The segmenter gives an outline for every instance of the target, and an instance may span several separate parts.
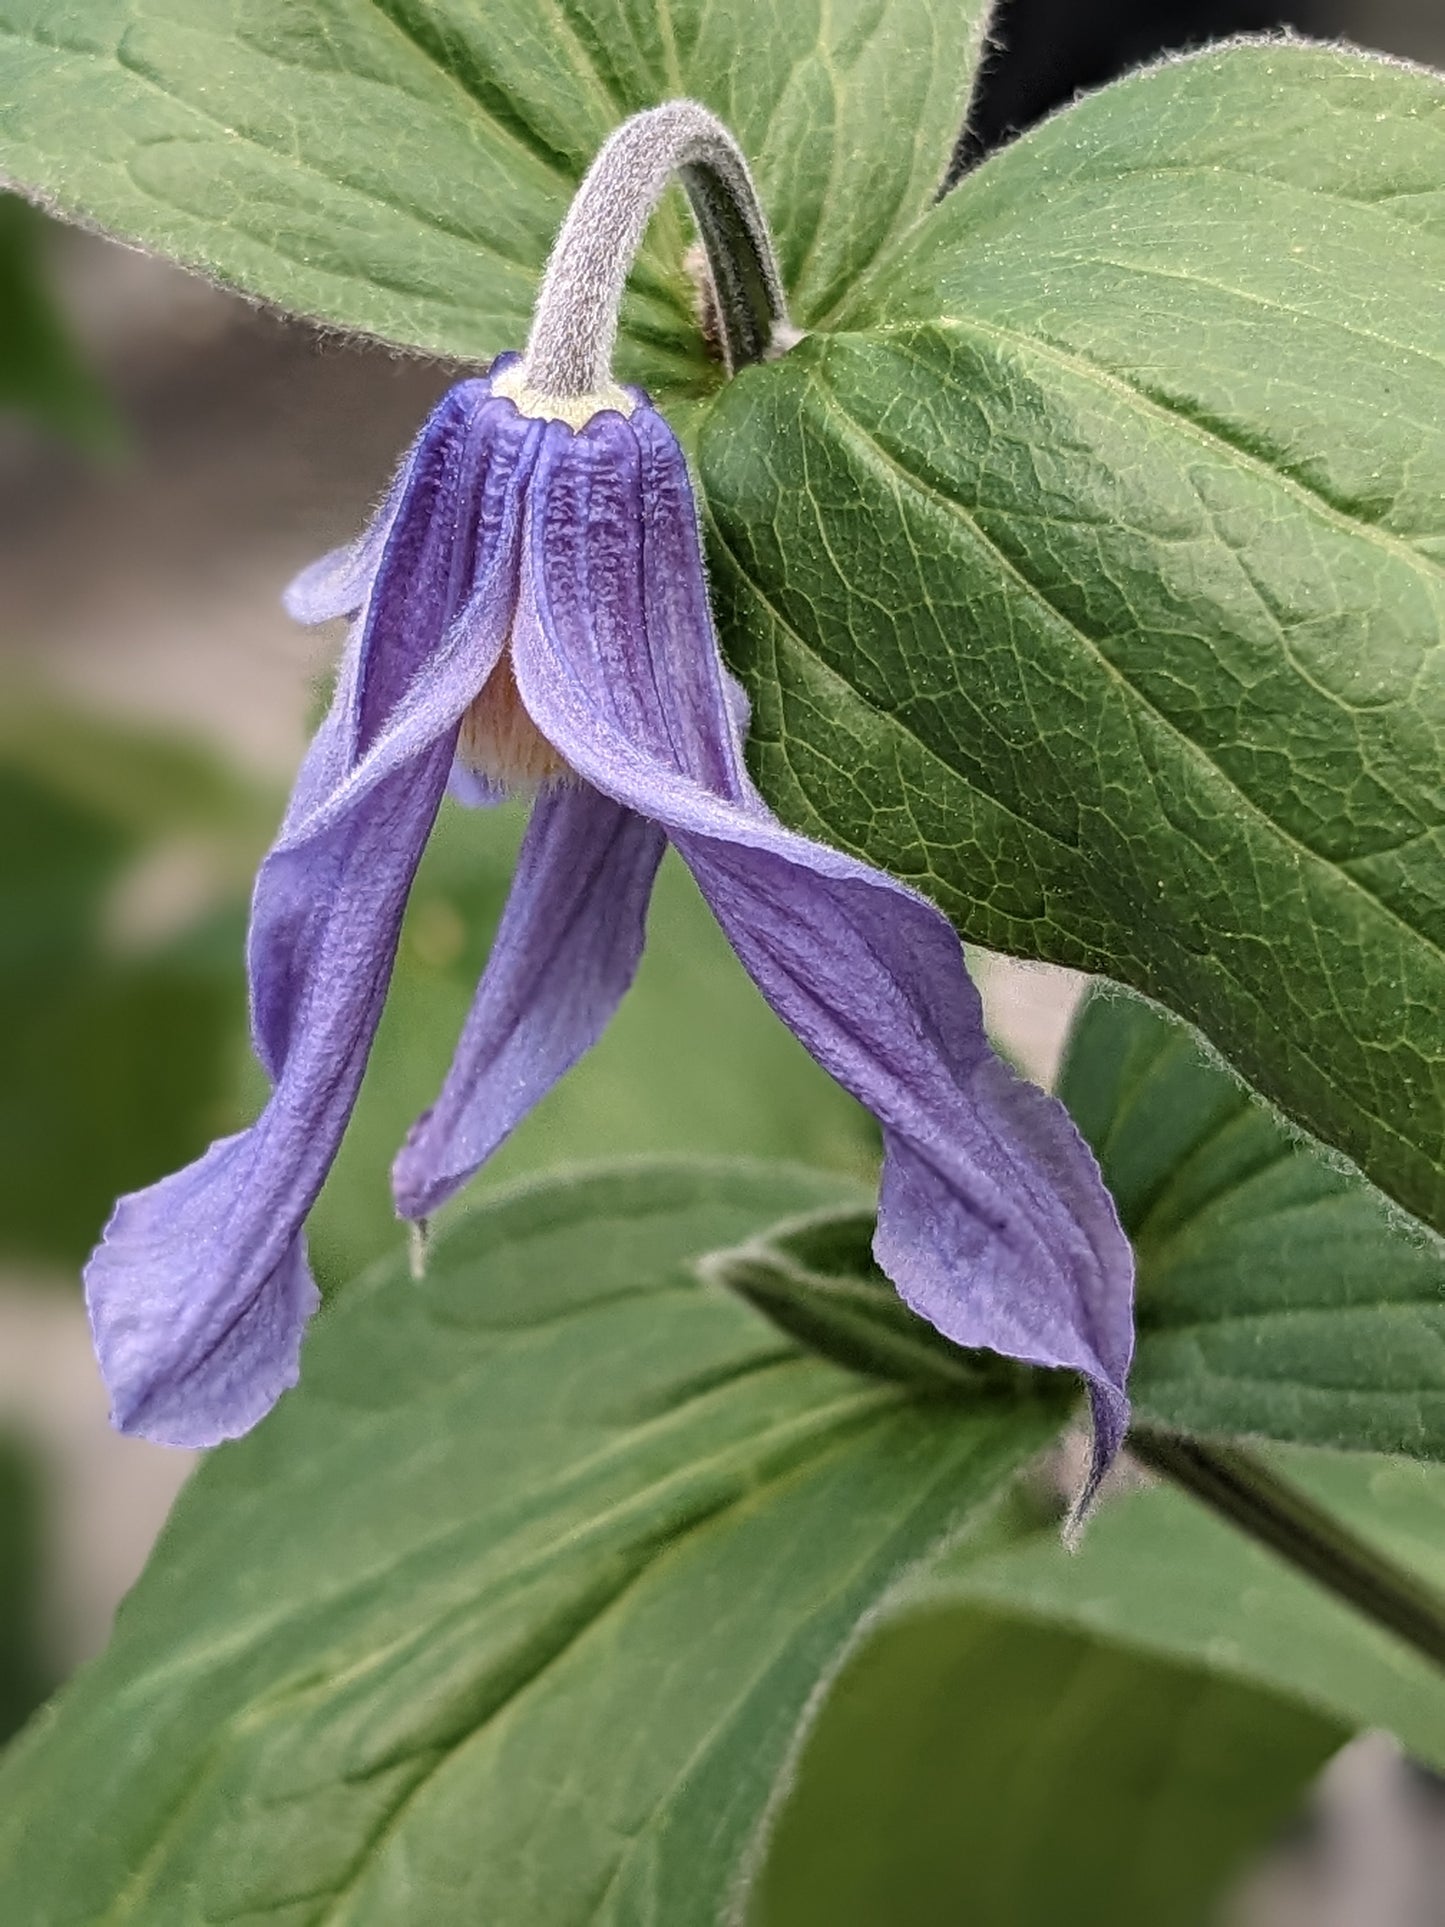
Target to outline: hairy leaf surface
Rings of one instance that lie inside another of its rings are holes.
[[[1136,999],[1095,993],[1074,1026],[1058,1087],[1094,1148],[1137,1253],[1139,1349],[1132,1385],[1137,1417],[1185,1432],[1243,1435],[1445,1460],[1445,1244],[1393,1210],[1374,1187],[1297,1136],[1200,1047],[1189,1029]]]
[[[1134,77],[1057,116],[967,177],[839,319],[773,367],[744,371],[710,413],[699,448],[728,643],[755,696],[755,754],[765,788],[788,817],[918,881],[981,943],[1113,974],[1186,1015],[1265,1093],[1417,1215],[1445,1228],[1445,646],[1445,81],[1419,70],[1323,49],[1263,44],[1230,48]]]
[[[850,1195],[841,1181],[779,1165],[638,1165],[513,1192],[445,1235],[423,1284],[386,1269],[324,1315],[306,1349],[302,1385],[250,1439],[215,1452],[185,1493],[147,1573],[122,1610],[113,1644],[7,1758],[0,1780],[0,1916],[19,1921],[143,1922],[149,1927],[262,1916],[295,1927],[532,1922],[538,1927],[713,1923],[735,1895],[810,1700],[889,1585],[999,1490],[1053,1430],[1052,1407],[1023,1398],[921,1400],[802,1355],[737,1300],[698,1281],[694,1259],[777,1218]]]

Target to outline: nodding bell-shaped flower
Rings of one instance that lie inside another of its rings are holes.
[[[1058,1102],[1015,1075],[992,1051],[954,929],[926,898],[862,862],[783,828],[751,783],[743,757],[747,701],[723,665],[709,607],[694,500],[680,444],[643,393],[615,388],[607,371],[626,252],[614,235],[582,280],[607,310],[580,358],[556,289],[587,193],[617,150],[648,135],[654,176],[678,164],[750,195],[740,156],[704,111],[682,102],[628,124],[602,152],[554,254],[528,351],[452,388],[427,421],[372,525],[352,548],[319,562],[292,586],[287,604],[302,621],[353,618],[339,683],[255,888],[249,949],[254,1044],[275,1088],[259,1120],[182,1171],[120,1202],[86,1272],[92,1324],[118,1427],[170,1443],[200,1446],[247,1431],[295,1379],[302,1332],[317,1303],[301,1228],[342,1139],[386,992],[409,888],[447,786],[477,805],[522,792],[536,798],[509,901],[447,1082],[398,1155],[393,1182],[400,1215],[421,1221],[457,1191],[601,1033],[636,972],[655,872],[668,842],[680,853],[761,993],[823,1066],[877,1117],[885,1147],[875,1254],[907,1303],[957,1343],[1083,1373],[1092,1388],[1096,1479],[1123,1437],[1131,1339],[1132,1257],[1093,1159]],[[774,278],[767,293],[777,340],[783,314]]]

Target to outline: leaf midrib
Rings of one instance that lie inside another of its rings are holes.
[[[1096,641],[1029,580],[959,503],[911,472],[850,415],[842,401],[828,388],[820,369],[809,369],[808,379],[826,410],[840,424],[843,435],[861,449],[865,461],[882,467],[920,499],[933,502],[940,511],[969,530],[1006,576],[1016,584],[1033,603],[1055,619],[1081,642],[1098,667],[1175,741],[1227,788],[1249,814],[1300,856],[1332,872],[1351,895],[1361,898],[1437,961],[1445,962],[1445,951],[1394,908],[1372,892],[1336,859],[1312,849],[1287,827],[1276,822],[1209,753],[1151,701],[1102,651]],[[1383,1117],[1374,1119],[1392,1135],[1399,1136]]]
[[[711,1725],[676,1772],[664,1793],[657,1798],[637,1832],[625,1843],[607,1884],[596,1905],[596,1913],[613,1893],[636,1852],[653,1827],[659,1814],[674,1800],[696,1766],[738,1716],[738,1710],[799,1636],[800,1628],[791,1627],[781,1645],[758,1666],[744,1688],[735,1694],[732,1702]],[[861,1550],[853,1568],[838,1577],[824,1600],[813,1599],[811,1614],[820,1613],[855,1582],[859,1569],[878,1561],[878,1548]],[[951,1462],[939,1476],[938,1482],[955,1477],[958,1469]],[[883,1536],[882,1544],[886,1547],[906,1529],[896,1526],[894,1531]],[[762,1809],[765,1815],[776,1793],[776,1783]],[[835,1450],[847,1442],[840,1438]],[[824,1454],[814,1464],[822,1463]]]
[[[1369,344],[1372,349],[1387,349],[1407,360],[1418,360],[1445,372],[1445,358],[1417,345],[1413,346],[1373,332],[1337,315],[1316,314],[1254,290],[1236,287],[1212,279],[1194,269],[1171,270],[1155,262],[1132,261],[1090,251],[1082,258],[1090,265],[1113,268],[1141,279],[1154,279],[1185,283],[1282,315],[1295,322],[1307,321],[1322,328],[1337,330]]]
[[[897,712],[877,710],[837,667],[830,663],[777,607],[727,537],[710,510],[705,508],[708,524],[732,560],[749,591],[779,627],[790,636],[815,667],[890,728],[906,739],[917,751],[988,806],[1017,822],[1028,835],[1035,835],[1067,852],[1071,847],[1045,827],[1021,816],[1000,798],[974,784]],[[1351,1101],[1365,1120],[1379,1127],[1387,1138],[1409,1153],[1418,1156],[1421,1149],[1381,1115],[1352,1097]],[[1214,960],[1228,981],[1262,1010],[1258,993],[1254,986],[1229,971],[1218,958]],[[1329,1075],[1314,1055],[1296,1040],[1295,1048],[1321,1079]],[[1013,917],[1013,921],[1037,927],[1054,928],[1046,917]],[[955,892],[930,864],[926,878]],[[1082,950],[1068,958],[1075,967],[1101,967],[1082,963]],[[787,761],[786,739],[779,739],[777,748]],[[829,832],[833,828],[819,815],[820,825]]]
[[[679,1469],[633,1487],[607,1507],[553,1531],[508,1570],[511,1579],[533,1571],[650,1504],[671,1485],[695,1478],[745,1451],[756,1453],[770,1439],[775,1452],[791,1432],[801,1446],[836,1423],[841,1429],[907,1400],[899,1388],[840,1375],[843,1388],[826,1401],[794,1409],[764,1432],[688,1459]],[[385,1564],[350,1574],[340,1585],[321,1592],[313,1590],[302,1605],[282,1600],[269,1616],[254,1615],[243,1633],[167,1656],[138,1675],[128,1690],[188,1675],[198,1666],[213,1668],[264,1639],[275,1638],[291,1621],[309,1622],[321,1607],[332,1608],[361,1599],[396,1568],[394,1553]],[[715,1381],[701,1394],[690,1393],[678,1406],[657,1414],[639,1428],[617,1429],[590,1450],[556,1468],[548,1479],[521,1495],[520,1529],[564,1508],[566,1496],[614,1462],[622,1466],[637,1451],[637,1441],[664,1430],[692,1406],[726,1388]],[[452,1520],[408,1544],[404,1554],[408,1562],[425,1559],[458,1535],[475,1530],[475,1519]],[[801,1351],[781,1359],[771,1352],[741,1361],[737,1380],[769,1371],[791,1374],[814,1367]],[[517,1501],[496,1521],[512,1537],[519,1529],[519,1507]],[[309,1483],[324,1483],[326,1465],[313,1460],[307,1469]],[[347,1437],[346,1457],[355,1456],[355,1438]],[[394,1422],[396,1408],[386,1408],[387,1421]],[[261,1495],[274,1507],[275,1491]],[[352,1416],[364,1420],[378,1416],[369,1412]]]
[[[1073,104],[1060,109],[960,180],[939,205],[939,211],[963,224],[975,220],[973,232],[953,237],[961,246],[993,229],[1016,224],[1020,215],[1012,173],[1021,165],[1034,172],[1030,187],[1040,185],[1039,164],[1053,158],[1038,151],[1047,130],[1055,127],[1065,116],[1088,111],[1087,103],[1082,110]],[[1086,160],[1043,181],[1048,188],[1081,191],[1091,187],[1143,180],[1225,178],[1247,182],[1260,190],[1278,189],[1305,202],[1318,201],[1375,217],[1381,214],[1380,202],[1356,198],[1265,169],[1256,170],[1210,159],[1175,163],[1157,160],[1116,167],[1095,166]],[[1445,238],[1432,226],[1398,217],[1385,207],[1382,217],[1405,232],[1413,241],[1445,250]],[[1386,190],[1382,199],[1431,195],[1439,189]],[[964,196],[971,194],[981,201],[987,191],[1003,198],[1003,206],[969,205]]]
[[[1393,555],[1425,578],[1445,580],[1445,560],[1416,548],[1409,539],[1353,515],[1306,482],[1278,468],[1178,404],[1169,403],[1104,364],[1067,347],[1051,336],[1022,332],[974,315],[954,315],[924,320],[910,320],[869,330],[867,334],[838,338],[871,344],[882,340],[892,352],[908,352],[919,334],[976,334],[1065,369],[1082,381],[1109,389],[1127,409],[1159,420],[1298,499],[1306,511],[1336,525],[1350,539],[1365,539]],[[964,393],[961,384],[916,353],[910,355],[939,384]]]

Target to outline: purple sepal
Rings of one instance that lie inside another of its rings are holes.
[[[393,1186],[398,1212],[409,1220],[427,1217],[472,1175],[561,1076],[597,1041],[635,974],[643,945],[647,909],[665,840],[661,830],[590,788],[577,784],[541,797],[533,811],[506,909],[450,1072],[436,1104],[415,1124],[393,1168]]]
[[[533,476],[513,658],[522,700],[544,734],[590,785],[668,831],[761,992],[820,1062],[881,1121],[886,1151],[876,1248],[880,1263],[910,1304],[948,1336],[1032,1363],[1081,1371],[1094,1387],[1097,1478],[1117,1449],[1128,1414],[1124,1388],[1132,1347],[1132,1254],[1092,1156],[1058,1102],[1014,1077],[992,1053],[956,936],[941,913],[917,893],[852,858],[784,830],[748,780],[707,601],[694,510],[681,451],[654,410],[641,409],[628,421],[602,414],[576,437],[552,424]]]
[[[317,1303],[300,1229],[332,1162],[355,1099],[388,984],[410,884],[448,780],[459,718],[507,640],[515,601],[522,494],[541,431],[506,409],[501,432],[483,382],[452,390],[419,437],[376,553],[376,579],[358,595],[363,614],[348,646],[331,710],[305,761],[279,835],[256,880],[249,948],[253,1037],[275,1088],[257,1123],[160,1183],[120,1201],[86,1269],[87,1303],[116,1426],[169,1444],[207,1445],[247,1430],[295,1378],[301,1334]]]
[[[251,1283],[242,1291],[197,1291],[190,1254],[198,1260],[215,1245],[215,1215],[248,1184],[254,1152],[253,1130],[214,1143],[198,1162],[139,1193],[120,1198],[85,1272],[86,1294],[95,1346],[111,1397],[111,1422],[119,1430],[173,1446],[206,1446],[248,1431],[297,1379],[301,1332],[320,1303],[299,1232],[251,1253]]]

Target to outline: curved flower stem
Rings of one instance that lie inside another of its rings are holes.
[[[575,196],[547,264],[523,361],[528,388],[556,398],[588,397],[609,388],[619,307],[625,282],[649,220],[671,176],[677,173],[689,198],[709,264],[728,372],[782,351],[797,338],[789,323],[771,237],[744,156],[728,130],[703,106],[684,99],[637,114],[616,130],[599,152]]]
[[[1410,1645],[1435,1664],[1445,1669],[1445,1597],[1345,1527],[1341,1521],[1245,1450],[1137,1427],[1129,1433],[1128,1448],[1143,1465],[1177,1484],[1326,1589]]]

